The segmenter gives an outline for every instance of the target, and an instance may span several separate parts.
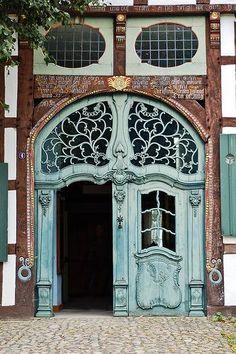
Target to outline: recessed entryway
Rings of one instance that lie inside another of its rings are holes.
[[[112,185],[109,183],[102,185],[98,185],[88,182],[78,182],[72,184],[68,187],[63,188],[59,193],[60,215],[60,239],[59,243],[60,263],[60,270],[62,277],[62,298],[63,308],[82,310],[112,310]]]

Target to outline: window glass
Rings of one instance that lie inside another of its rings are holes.
[[[98,63],[98,61],[103,54],[105,50],[105,43],[104,39],[98,30],[89,27],[85,25],[74,25],[69,27],[61,27],[55,28],[50,30],[46,37],[47,38],[46,47],[51,57],[54,58],[56,64],[63,67],[77,68],[87,66],[94,63]]]
[[[142,249],[154,246],[163,247],[167,248],[175,252],[176,247],[175,242],[176,233],[175,228],[175,197],[169,195],[164,192],[160,191],[154,191],[147,194],[143,194],[141,199],[142,207]]]
[[[198,48],[198,40],[195,34],[190,27],[185,27],[181,25],[165,23],[165,24],[156,25],[143,29],[139,36],[137,38],[135,45],[136,53],[141,59],[143,63],[147,63],[151,65],[162,67],[171,67],[178,66],[191,61],[193,57],[196,53]]]

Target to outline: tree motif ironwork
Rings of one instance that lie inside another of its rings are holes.
[[[129,134],[133,148],[134,154],[131,160],[132,165],[141,166],[152,164],[163,164],[172,167],[185,174],[193,174],[198,172],[198,148],[193,138],[184,126],[169,114],[151,105],[138,102],[134,102],[129,113]]]
[[[108,102],[101,102],[99,103],[91,104],[71,114],[63,119],[51,132],[43,142],[42,147],[42,157],[41,168],[43,173],[54,173],[70,165],[85,163],[91,164],[97,166],[105,166],[109,161],[106,155],[108,145],[111,137],[112,127],[112,113]]]

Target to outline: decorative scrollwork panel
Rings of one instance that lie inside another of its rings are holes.
[[[182,257],[170,254],[170,255],[159,254],[155,256],[150,253],[149,255],[141,254],[136,255],[138,271],[137,271],[136,286],[137,284],[136,293],[136,298],[138,306],[144,310],[153,309],[151,308],[159,306],[172,309],[176,308],[181,304],[182,298],[182,294],[179,283],[179,275],[181,268],[180,262]],[[157,248],[154,252],[160,252]]]
[[[185,127],[177,120],[167,113],[151,105],[140,102],[134,102],[129,113],[129,133],[134,153],[131,163],[137,166],[142,166],[152,164],[163,164],[172,167],[185,174],[193,174],[198,172],[198,148],[193,138]]]
[[[98,103],[92,104],[76,111],[63,119],[51,132],[43,142],[42,147],[42,159],[41,166],[42,172],[49,174],[54,173],[70,165],[85,163],[91,164],[97,166],[105,166],[109,161],[106,152],[111,137],[112,127],[112,113],[108,102],[100,102]]]

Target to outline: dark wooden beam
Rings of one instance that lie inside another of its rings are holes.
[[[17,122],[18,126],[17,131],[17,206],[17,247],[16,251],[17,263],[17,269],[21,264],[18,258],[23,257],[28,257],[29,253],[26,236],[27,234],[27,172],[26,158],[27,140],[32,125],[33,105],[33,51],[26,41],[20,41],[19,46],[19,61],[20,63],[18,71],[18,97],[17,112],[18,110]],[[32,276],[32,279],[26,283],[22,283],[17,276],[16,281],[16,306],[22,306],[22,313],[24,313],[24,306],[31,308],[31,312],[33,312],[34,300],[34,280]]]
[[[126,59],[126,14],[120,13],[115,16],[114,22],[115,20],[114,29],[115,27],[114,36],[114,75],[116,75],[120,76],[125,75]]]
[[[236,244],[224,244],[224,254],[236,254]]]
[[[225,117],[222,119],[222,126],[225,127],[236,127],[236,117],[234,118],[233,118],[229,117],[231,118]]]
[[[141,16],[149,16],[172,15],[194,14],[196,15],[205,14],[209,14],[210,12],[231,13],[236,13],[236,4],[209,4],[209,1],[205,0],[201,0],[195,5],[150,5],[150,6],[142,4],[133,6],[107,6],[93,7],[87,8],[83,15],[89,15],[102,16],[106,15],[108,16],[112,16],[119,13],[124,13],[128,16],[134,16],[132,15]]]
[[[236,56],[221,56],[221,65],[235,65],[236,63]]]
[[[206,187],[205,191],[206,207],[206,215],[205,219],[206,231],[206,274],[207,296],[207,305],[208,315],[211,307],[224,305],[224,294],[223,271],[222,267],[223,261],[223,246],[221,234],[220,196],[220,191],[219,140],[219,135],[221,131],[221,80],[220,47],[216,41],[211,38],[212,31],[211,25],[214,21],[214,17],[217,15],[217,21],[220,21],[217,14],[210,14],[207,20],[207,71],[208,83],[206,93],[205,107],[206,109],[206,117],[209,135],[208,143],[206,147]],[[214,268],[215,260],[218,261],[219,267],[222,277],[222,279],[219,283],[210,277],[210,273]]]

